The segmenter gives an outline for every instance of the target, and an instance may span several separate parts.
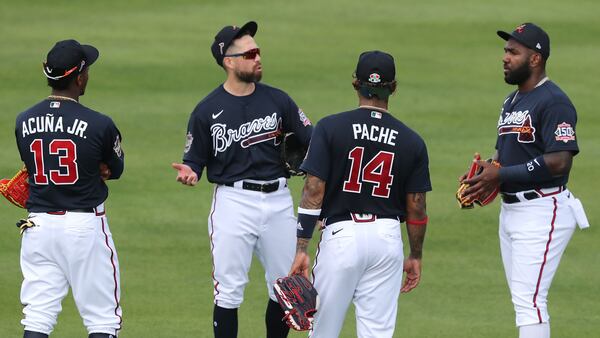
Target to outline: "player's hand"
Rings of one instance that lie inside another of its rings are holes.
[[[176,181],[180,182],[185,185],[192,186],[196,185],[198,181],[198,177],[196,173],[187,165],[179,163],[172,163],[173,168],[179,172],[177,176]]]
[[[405,279],[401,289],[401,293],[405,293],[409,292],[418,286],[421,276],[421,259],[410,257],[404,260],[404,265]]]
[[[309,272],[310,258],[308,253],[300,251],[296,253],[296,255],[289,273],[289,275],[301,274],[306,278],[310,280],[309,277]]]
[[[487,196],[493,192],[500,183],[499,171],[499,167],[489,162],[480,160],[476,163],[483,168],[482,173],[462,182],[471,185],[464,191],[463,196],[466,196],[468,200],[473,200],[477,198],[477,196]]]
[[[105,181],[109,179],[111,175],[111,171],[107,164],[102,162],[100,162],[99,171],[100,171],[100,175],[103,181]]]

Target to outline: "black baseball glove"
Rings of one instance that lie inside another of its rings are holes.
[[[280,305],[285,314],[283,319],[289,327],[299,331],[304,331],[312,329],[313,316],[317,312],[318,302],[318,293],[311,283],[303,275],[293,275],[291,276],[277,279],[273,287],[277,298]]]
[[[301,165],[306,155],[307,149],[296,136],[294,133],[287,133],[283,139],[283,143],[281,147],[281,157],[285,167],[286,171],[289,176],[303,176],[306,174],[300,169],[300,165]]]

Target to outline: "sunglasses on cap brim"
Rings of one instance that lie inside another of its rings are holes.
[[[43,71],[45,76],[50,79],[54,80],[58,80],[67,76],[74,72],[75,70],[79,69],[78,72],[81,72],[83,68],[85,65],[85,60],[82,60],[79,66],[74,66],[74,67],[70,69],[65,71],[64,74],[56,76],[51,76],[50,73],[52,73],[52,68],[48,67],[46,62],[43,63]]]
[[[255,48],[241,53],[229,54],[224,55],[224,57],[237,57],[242,56],[244,59],[253,60],[255,59],[257,55],[260,55],[260,50],[259,48]]]

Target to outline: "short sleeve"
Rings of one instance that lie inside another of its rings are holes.
[[[424,192],[431,191],[432,187],[430,179],[429,164],[428,154],[426,146],[423,141],[418,149],[415,158],[414,166],[412,172],[408,176],[406,183],[405,190],[407,192]]]
[[[107,164],[110,169],[111,173],[110,179],[116,179],[120,177],[124,169],[124,159],[125,155],[122,146],[122,137],[120,132],[112,120],[110,118],[109,123],[106,128],[103,141],[104,142],[103,151],[103,157],[102,161]]]
[[[313,129],[313,127],[310,120],[305,114],[290,97],[286,95],[286,102],[284,110],[285,114],[284,126],[285,132],[293,132],[303,144],[303,145],[307,146],[310,141]]]
[[[302,170],[325,181],[328,179],[330,168],[330,160],[331,156],[329,146],[327,140],[326,128],[324,127],[322,122],[319,122],[315,128],[312,136],[305,160],[303,162],[300,168]]]
[[[573,151],[575,154],[579,152],[576,136],[576,126],[577,118],[575,109],[571,104],[565,103],[557,103],[549,106],[543,113],[541,125],[542,129],[541,133],[545,149],[544,152],[547,153],[561,151]]]
[[[191,167],[195,171],[200,179],[204,167],[205,167],[211,155],[211,151],[212,147],[209,130],[205,130],[204,124],[201,119],[201,115],[194,111],[191,115],[188,123],[183,158],[183,163]]]

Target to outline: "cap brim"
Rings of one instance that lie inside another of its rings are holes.
[[[86,59],[86,67],[90,66],[98,59],[99,55],[99,50],[94,47],[90,45],[81,45],[82,48],[84,52]]]
[[[258,24],[254,21],[249,21],[241,27],[238,33],[234,36],[232,40],[233,40],[247,33],[254,37],[258,29]]]
[[[509,33],[504,31],[497,31],[497,35],[506,41],[507,41],[511,38],[515,38]]]

